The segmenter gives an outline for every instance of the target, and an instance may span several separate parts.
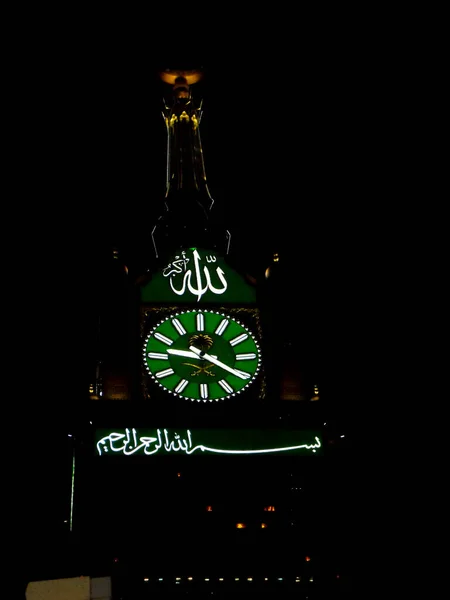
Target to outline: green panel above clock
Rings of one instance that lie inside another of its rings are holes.
[[[244,277],[226,263],[224,258],[218,255],[215,251],[199,248],[191,248],[181,250],[174,254],[168,264],[155,274],[149,282],[141,288],[141,299],[143,303],[167,302],[181,304],[236,304],[252,304],[256,302],[256,290],[251,284],[247,283]]]

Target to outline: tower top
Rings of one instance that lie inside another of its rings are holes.
[[[189,70],[166,69],[160,72],[160,79],[171,86],[172,84],[175,95],[181,96],[189,93],[189,87],[201,80],[203,76],[203,72],[199,69]]]

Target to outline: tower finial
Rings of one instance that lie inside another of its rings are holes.
[[[162,81],[172,86],[176,97],[189,97],[189,87],[201,80],[203,76],[203,72],[198,69],[189,70],[167,69],[160,72],[160,77]]]

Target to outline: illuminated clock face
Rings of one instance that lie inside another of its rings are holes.
[[[219,401],[236,395],[252,384],[260,368],[261,360],[259,344],[251,331],[236,319],[216,311],[202,310],[192,310],[171,315],[159,322],[147,336],[144,343],[143,356],[146,369],[155,382],[174,395],[194,401]]]

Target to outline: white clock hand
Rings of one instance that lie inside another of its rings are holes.
[[[169,354],[185,357],[192,358],[200,358],[198,354],[191,351],[187,351],[183,350],[169,348],[165,351]]]
[[[208,360],[208,361],[242,379],[247,379],[251,377],[251,375],[235,369],[231,367],[220,361],[215,357],[205,353],[194,346],[189,346],[190,350],[198,357]]]
[[[186,357],[191,358],[199,358],[199,356],[193,352],[191,351],[187,351],[169,348],[165,351],[169,354]]]

